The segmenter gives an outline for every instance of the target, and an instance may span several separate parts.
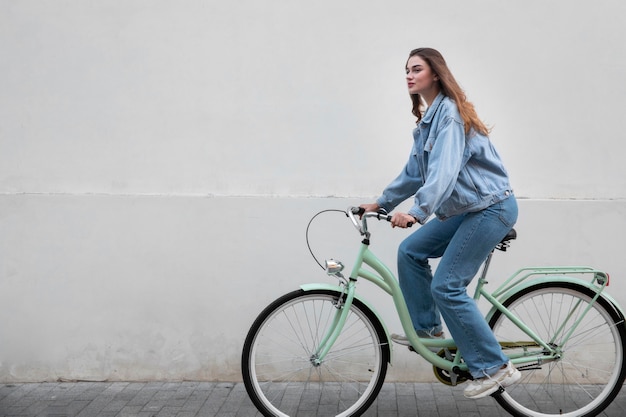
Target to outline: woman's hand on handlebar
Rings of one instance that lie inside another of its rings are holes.
[[[380,207],[377,203],[373,203],[369,204],[362,204],[358,207],[363,208],[365,212],[379,212],[377,211],[381,208]],[[358,217],[362,217],[362,214],[361,216]]]
[[[412,216],[408,214],[398,212],[392,215],[391,222],[392,227],[396,227],[405,228],[410,227],[416,223],[416,219]]]
[[[417,222],[415,218],[409,214],[403,213],[394,213],[390,220],[392,227],[396,227],[405,228],[410,227]],[[372,203],[368,204],[361,204],[359,207],[364,210],[359,216],[361,219],[364,212],[378,212],[382,208],[376,203]]]

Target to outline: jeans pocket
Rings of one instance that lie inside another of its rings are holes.
[[[517,220],[518,214],[518,209],[517,202],[513,194],[506,199],[498,203],[499,207],[499,218],[502,223],[507,227],[512,228],[515,224]]]

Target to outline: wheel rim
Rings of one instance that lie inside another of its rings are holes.
[[[616,323],[610,312],[597,302],[592,307],[568,340],[564,341],[564,337],[572,329],[572,323],[581,318],[592,298],[574,289],[549,287],[530,291],[506,306],[545,340],[550,340],[562,355],[560,359],[550,363],[521,364],[517,367],[523,372],[520,383],[507,388],[497,399],[507,410],[527,416],[547,416],[558,415],[575,416],[594,415],[600,410],[606,407],[617,392],[623,380],[624,349],[621,331],[622,323]],[[493,322],[493,328],[498,340],[504,341],[505,352],[509,355],[532,349],[522,343],[515,347],[516,341],[528,341],[529,337],[523,333],[504,316],[500,315]],[[535,346],[536,353],[541,350]]]
[[[306,294],[287,302],[275,310],[264,320],[255,336],[249,356],[249,370],[252,388],[264,408],[274,415],[285,416],[296,414],[296,410],[311,409],[323,410],[325,415],[349,416],[366,405],[377,388],[382,368],[387,365],[376,329],[364,312],[355,305],[351,308],[345,327],[331,350],[321,363],[316,364],[314,353],[327,329],[331,324],[337,309],[334,304],[336,297],[330,294]]]

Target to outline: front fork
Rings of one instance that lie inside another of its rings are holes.
[[[343,329],[350,311],[354,299],[356,288],[356,280],[352,279],[346,279],[341,273],[343,267],[342,263],[331,260],[326,263],[327,273],[336,277],[339,279],[342,290],[334,305],[337,311],[334,315],[331,326],[321,340],[317,349],[313,354],[310,359],[313,366],[319,366],[323,363],[324,359],[336,341]]]

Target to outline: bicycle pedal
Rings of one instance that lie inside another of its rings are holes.
[[[501,394],[505,392],[505,389],[499,385],[498,390],[491,394],[492,397],[496,397],[501,395]]]
[[[407,346],[409,351],[414,352],[419,355],[419,353],[413,348],[414,347],[410,345],[408,346]],[[431,350],[431,352],[435,353],[442,357],[444,356],[441,356],[441,351],[442,353],[443,349],[435,351]]]

